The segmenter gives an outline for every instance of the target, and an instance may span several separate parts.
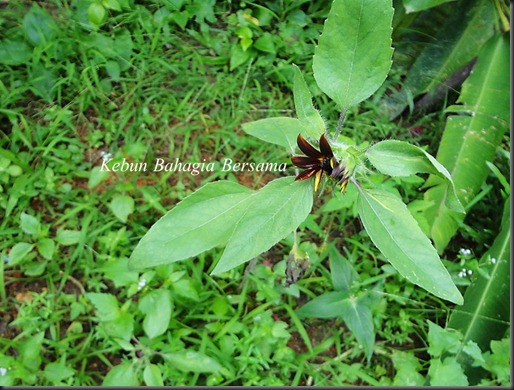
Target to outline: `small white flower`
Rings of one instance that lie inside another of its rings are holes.
[[[5,376],[7,373],[7,369],[3,367],[0,367],[0,376]]]
[[[474,274],[472,273],[474,272],[470,269],[471,270],[467,270],[467,274],[470,275]]]
[[[492,264],[496,264],[497,260],[496,258],[491,258],[490,261]]]
[[[141,279],[138,283],[138,290],[140,290],[145,287],[147,282],[146,279]]]
[[[461,248],[459,252],[461,255],[465,256],[469,256],[471,254],[471,250],[466,248]]]

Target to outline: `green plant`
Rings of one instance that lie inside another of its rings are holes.
[[[338,139],[347,110],[368,97],[380,87],[389,71],[392,52],[390,45],[392,8],[386,0],[381,8],[369,7],[365,1],[357,2],[334,1],[314,56],[314,75],[318,85],[342,110],[339,123],[331,142],[335,160],[358,191],[357,207],[359,215],[369,236],[397,271],[407,279],[439,297],[462,305],[462,297],[433,247],[397,194],[385,188],[366,189],[373,183],[367,179],[366,158],[379,172],[393,176],[407,176],[421,172],[435,174],[443,179],[450,193],[446,200],[448,207],[458,212],[464,212],[455,193],[451,176],[440,163],[421,148],[399,141],[383,141],[366,148],[351,146]],[[220,275],[257,256],[292,233],[307,217],[312,207],[312,186],[305,182],[295,182],[290,176],[273,181],[256,192],[237,184],[221,181],[204,186],[181,202],[156,223],[139,243],[130,258],[129,267],[140,268],[175,262],[188,258],[220,245],[227,245],[223,253],[210,273]],[[316,139],[327,130],[320,114],[312,105],[312,97],[298,68],[296,68],[294,95],[298,118],[270,118],[246,124],[244,130],[260,139],[284,147],[292,153],[298,133]],[[347,296],[346,292],[337,294],[335,305],[342,305],[346,321],[356,318],[349,327],[357,333],[359,317],[349,317],[350,310],[355,309],[355,299]],[[371,354],[370,331],[364,336],[359,333],[358,339],[365,343],[366,356]],[[370,312],[365,304],[358,311],[370,322]],[[337,49],[344,40],[344,50]],[[296,259],[295,249],[293,245],[292,254]]]

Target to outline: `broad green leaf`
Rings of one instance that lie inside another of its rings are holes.
[[[462,339],[462,335],[460,332],[452,331],[443,328],[436,324],[431,321],[428,321],[429,327],[428,335],[427,339],[429,344],[427,351],[432,357],[441,357],[446,351],[453,354],[458,351]]]
[[[416,357],[413,353],[398,351],[394,351],[392,355],[392,359],[396,372],[392,386],[422,386],[425,380],[423,376],[418,372],[422,369],[421,365]]]
[[[341,291],[335,291],[322,294],[302,306],[297,312],[299,317],[310,318],[335,318],[341,316],[343,313],[342,306],[342,302],[348,299],[348,293]]]
[[[294,152],[296,145],[296,139],[299,133],[307,133],[299,119],[284,117],[277,117],[273,118],[268,118],[242,124],[243,130],[247,133],[264,141],[284,147],[290,152]]]
[[[92,303],[96,310],[96,315],[100,321],[107,321],[115,319],[119,316],[120,312],[118,302],[115,296],[111,294],[103,293],[87,293],[86,296]]]
[[[94,2],[90,4],[90,5],[87,12],[89,21],[94,25],[101,25],[104,20],[106,16],[106,10],[102,4],[95,2]]]
[[[460,201],[466,207],[483,184],[489,172],[486,162],[493,160],[496,149],[510,124],[509,79],[510,53],[509,36],[505,35],[496,37],[486,44],[481,52],[473,73],[463,85],[461,96],[458,101],[463,105],[450,107],[451,111],[459,110],[466,115],[453,115],[448,118],[436,159],[447,168],[451,175]],[[437,249],[442,252],[457,230],[462,216],[448,209],[445,205],[447,195],[446,186],[438,177],[430,176],[425,186],[433,186],[425,194],[425,200],[434,203],[425,213],[427,220],[431,226],[431,236]]]
[[[307,217],[311,210],[313,201],[312,196],[312,185],[308,182],[295,182],[293,177],[285,177],[271,182],[257,192],[255,197],[248,200],[245,212],[241,215],[236,224],[221,258],[211,274],[217,274],[227,271],[254,258],[271,247],[294,231]]]
[[[99,324],[104,330],[107,335],[113,338],[120,338],[126,341],[126,342],[130,341],[133,336],[134,324],[134,320],[133,315],[127,312],[120,311],[118,316],[115,319],[107,321],[103,321]]]
[[[216,372],[222,369],[222,366],[214,359],[202,353],[188,350],[180,351],[163,355],[164,358],[170,362],[173,368],[186,372],[194,372],[199,373]]]
[[[32,49],[24,41],[8,40],[7,39],[0,41],[0,64],[9,65],[18,65],[28,63],[32,57]]]
[[[45,259],[50,260],[52,259],[54,253],[55,247],[55,242],[51,239],[46,238],[48,239],[43,239],[39,241],[38,240],[37,247],[39,252]]]
[[[135,203],[133,198],[127,195],[115,195],[110,203],[109,207],[114,214],[118,219],[124,223],[126,223],[129,215],[134,211],[134,207]]]
[[[8,256],[9,260],[9,265],[12,266],[16,265],[22,262],[25,257],[33,250],[34,246],[34,244],[27,243],[23,242],[14,245],[11,249]]]
[[[20,216],[20,226],[23,231],[28,234],[36,236],[40,233],[40,224],[38,220],[38,219],[31,215],[22,212]]]
[[[446,183],[448,187],[446,200],[446,206],[454,211],[464,213],[464,209],[457,197],[453,181],[447,169],[432,156],[421,148],[403,141],[391,140],[386,140],[373,145],[366,151],[366,156],[373,165],[381,172],[387,175],[394,176],[407,176],[418,173],[430,173],[441,177]]]
[[[442,361],[439,359],[432,359],[428,374],[430,378],[430,385],[442,387],[465,386],[469,385],[468,381],[460,365],[454,357],[447,357]]]
[[[158,366],[154,364],[148,364],[145,368],[143,372],[143,379],[146,385],[149,386],[158,386],[163,387],[164,385],[161,372]]]
[[[358,200],[359,214],[366,230],[373,242],[397,271],[409,281],[423,288],[437,296],[458,304],[463,304],[463,298],[427,237],[423,233],[415,220],[409,212],[405,204],[396,196],[388,192],[376,190],[365,190],[361,188]]]
[[[347,292],[338,291],[323,294],[317,297],[300,308],[297,312],[299,317],[316,318],[334,318],[339,317],[343,319],[350,330],[356,337],[357,341],[363,346],[368,360],[373,352],[374,338],[373,324],[371,312],[369,306],[363,303],[356,296],[348,296]]]
[[[452,12],[446,22],[440,29],[436,37],[425,47],[412,66],[407,75],[401,91],[387,99],[391,118],[395,117],[403,111],[413,97],[434,90],[436,86],[442,83],[479,54],[481,48],[494,33],[494,28],[496,15],[493,2],[486,0],[479,0],[477,1],[465,1],[454,7]]]
[[[340,252],[333,245],[330,249],[329,255],[330,269],[332,281],[335,290],[341,291],[346,293],[350,292],[353,282],[359,278],[359,276],[353,267],[350,261],[340,254]]]
[[[341,108],[346,109],[366,99],[382,85],[390,69],[393,50],[391,46],[391,39],[393,10],[391,0],[334,0],[331,9],[318,42],[313,59],[314,76],[320,89],[336,102]]]
[[[161,288],[150,292],[139,301],[139,308],[145,315],[143,323],[143,328],[147,336],[151,339],[165,333],[168,328],[169,322],[171,318],[172,306],[169,291]]]
[[[54,385],[60,385],[63,380],[68,378],[74,375],[74,370],[70,367],[66,365],[61,362],[51,362],[45,365],[44,374],[45,378],[49,381]]]
[[[56,237],[56,241],[61,245],[67,246],[79,243],[81,238],[81,231],[62,229],[58,229]]]
[[[403,4],[405,8],[406,13],[410,13],[417,12],[431,8],[439,5],[444,3],[456,1],[454,0],[403,0]]]
[[[226,244],[237,222],[246,208],[248,198],[254,196],[256,192],[236,183],[225,181],[219,181],[207,184],[183,200],[173,209],[156,222],[138,244],[131,256],[129,262],[129,268],[141,268],[165,264],[185,259],[194,256],[216,246]]]
[[[49,41],[56,35],[59,30],[55,22],[48,12],[37,5],[33,5],[24,17],[23,22],[23,29],[29,41],[36,46]]]
[[[369,307],[354,296],[350,296],[349,298],[342,302],[342,317],[350,330],[355,336],[360,345],[364,348],[365,355],[369,361],[373,352],[375,337],[373,326],[373,320],[371,311]]]
[[[24,367],[34,372],[39,370],[42,360],[41,348],[43,343],[45,332],[40,332],[36,334],[26,339],[26,340],[19,344],[17,348],[19,353],[18,360],[22,363]]]
[[[464,305],[454,309],[450,317],[447,327],[461,331],[463,335],[463,341],[460,349],[456,356],[458,360],[469,373],[470,379],[480,376],[471,366],[472,362],[463,354],[465,345],[470,341],[476,342],[482,351],[488,350],[491,340],[502,338],[510,324],[510,196],[505,203],[500,233],[499,233],[490,249],[482,256],[479,265],[483,273],[479,273],[471,285],[467,287],[464,296]]]
[[[102,170],[100,166],[96,166],[91,170],[90,175],[88,182],[88,189],[92,189],[94,188],[109,177],[109,172],[105,171]]]
[[[254,47],[259,50],[265,52],[274,54],[276,53],[276,49],[274,44],[273,37],[274,36],[269,33],[265,33],[255,41]]]
[[[297,118],[304,124],[306,134],[312,138],[317,139],[325,132],[325,123],[319,111],[313,106],[311,93],[298,66],[293,65],[294,71],[294,86],[293,90],[294,94],[294,100]]]
[[[102,386],[128,386],[126,387],[138,386],[140,385],[139,381],[132,365],[130,362],[123,362],[118,365],[113,367],[105,377],[103,381]]]

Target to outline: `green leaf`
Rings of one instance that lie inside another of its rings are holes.
[[[125,362],[113,367],[105,377],[103,381],[102,386],[128,386],[126,387],[135,386],[139,386],[140,384],[136,374],[130,362]]]
[[[103,4],[105,8],[110,9],[117,11],[121,11],[121,6],[117,0],[102,0],[102,4]]]
[[[424,10],[449,2],[452,2],[456,0],[403,0],[403,4],[405,8],[405,12],[408,13],[418,12]]]
[[[312,196],[312,185],[307,182],[295,182],[293,177],[286,177],[273,181],[258,191],[253,198],[248,199],[246,211],[239,218],[236,224],[220,260],[211,274],[218,274],[229,270],[252,259],[267,250],[294,231],[307,217],[311,210],[313,201]]]
[[[122,258],[116,258],[108,261],[103,264],[102,267],[98,268],[97,271],[103,273],[104,277],[113,281],[115,287],[127,286],[137,282],[139,278],[138,272],[134,271],[130,271],[128,267],[128,259],[124,257]]]
[[[139,303],[139,308],[145,315],[143,323],[143,328],[147,336],[151,339],[165,333],[168,327],[171,316],[172,308],[169,291],[166,289],[159,289],[152,291],[142,298]]]
[[[33,5],[29,11],[25,16],[23,20],[23,29],[29,41],[36,46],[50,41],[58,32],[58,28],[55,22],[45,9],[40,8],[38,5]]]
[[[394,351],[392,355],[392,359],[396,372],[393,383],[393,386],[422,386],[425,381],[424,377],[419,372],[422,368],[417,358],[413,354],[400,351]]]
[[[0,64],[9,65],[19,65],[28,63],[32,57],[32,50],[24,41],[12,40],[6,40],[8,39],[0,41]]]
[[[463,85],[459,101],[463,105],[450,107],[454,111],[458,109],[467,115],[455,115],[448,118],[438,151],[437,158],[449,171],[453,179],[457,195],[464,207],[471,201],[484,182],[489,172],[486,162],[493,160],[497,146],[501,143],[504,132],[508,130],[510,121],[509,84],[510,49],[508,34],[496,37],[486,44],[481,52],[473,73]],[[438,251],[442,252],[457,230],[463,217],[448,209],[444,204],[447,196],[446,185],[438,177],[430,176],[424,186],[432,186],[425,194],[425,199],[434,205],[426,210],[425,215],[431,227],[431,236]]]
[[[67,246],[76,244],[80,242],[81,236],[82,233],[79,231],[63,229],[58,229],[56,237],[56,241],[61,245]]]
[[[34,246],[34,244],[27,243],[23,242],[14,245],[11,249],[8,256],[9,260],[9,265],[12,266],[16,265],[22,262],[27,255],[33,250]]]
[[[19,352],[18,361],[22,360],[21,361],[24,367],[28,369],[33,372],[39,371],[42,360],[41,348],[43,343],[44,338],[44,332],[40,332],[30,337],[20,344],[17,348]]]
[[[314,75],[320,89],[336,102],[340,106],[345,109],[357,104],[371,95],[382,85],[390,69],[393,50],[391,46],[391,40],[393,11],[391,0],[334,0],[317,47],[313,60]]]
[[[26,213],[22,212],[20,216],[20,226],[23,231],[28,234],[36,236],[39,235],[40,231],[40,224],[37,218]]]
[[[129,268],[142,268],[179,261],[199,254],[216,246],[225,244],[228,240],[237,221],[247,206],[248,198],[255,195],[255,191],[235,183],[226,181],[219,181],[207,184],[183,200],[173,209],[156,222],[138,244],[131,256],[129,262]]]
[[[374,337],[373,325],[371,311],[367,305],[363,303],[356,296],[350,296],[345,292],[338,291],[323,294],[317,297],[300,308],[297,312],[298,317],[317,318],[334,318],[339,317],[343,319],[350,330],[355,336],[360,345],[364,346],[365,354],[369,360],[373,351]]]
[[[111,320],[101,322],[101,326],[104,330],[107,335],[113,338],[120,338],[126,341],[126,342],[130,341],[133,336],[134,323],[134,319],[132,314],[118,310],[118,314],[116,318]]]
[[[254,47],[259,50],[268,53],[274,54],[276,53],[276,49],[274,44],[273,37],[270,33],[265,33],[255,41]]]
[[[143,377],[144,383],[148,386],[159,386],[163,387],[164,385],[161,372],[158,366],[154,364],[147,364],[143,372]]]
[[[311,93],[298,66],[293,65],[294,71],[294,85],[293,89],[296,114],[298,118],[302,123],[306,133],[310,138],[318,139],[325,131],[325,123],[319,111],[313,106]]]
[[[358,280],[359,276],[353,267],[350,261],[340,254],[340,252],[333,245],[330,249],[329,256],[331,276],[333,285],[335,290],[341,291],[346,293],[350,292],[352,285],[355,280]]]
[[[94,2],[90,4],[90,5],[87,12],[89,21],[94,25],[98,25],[97,26],[101,25],[104,20],[106,16],[106,10],[102,4],[100,3]]]
[[[61,384],[62,381],[74,375],[74,370],[70,367],[66,365],[61,362],[50,362],[45,366],[44,373],[45,378],[53,384],[56,385]]]
[[[267,142],[282,146],[292,153],[295,149],[296,145],[296,139],[299,133],[303,132],[304,129],[302,123],[298,119],[285,117],[276,117],[274,118],[267,118],[256,121],[244,123],[242,126],[243,130],[248,134]]]
[[[133,198],[127,195],[115,195],[110,204],[109,207],[114,214],[118,219],[126,224],[128,216],[134,211],[134,202]]]
[[[348,298],[348,293],[341,291],[337,291],[333,292],[329,292],[318,296],[304,305],[296,312],[299,317],[312,318],[335,318],[341,316],[343,312],[342,307],[342,302]]]
[[[234,44],[231,49],[230,56],[230,69],[231,71],[242,65],[248,61],[255,53],[255,52],[252,48],[245,50],[238,44]]]
[[[469,384],[467,379],[460,365],[454,357],[448,357],[442,361],[439,359],[432,359],[428,374],[430,378],[430,385],[433,386],[447,387],[452,386],[468,386]]]
[[[408,73],[401,91],[388,99],[390,106],[390,117],[394,118],[401,113],[412,99],[420,94],[434,90],[436,86],[443,82],[477,56],[481,48],[494,33],[496,13],[492,2],[488,0],[480,0],[476,1],[464,1],[453,7],[453,11],[449,16],[437,35],[423,50],[414,63]]]
[[[96,310],[96,315],[100,321],[108,321],[113,320],[119,317],[120,313],[118,302],[115,296],[110,294],[102,293],[86,293],[86,297],[91,301]]]
[[[463,299],[459,291],[453,282],[448,272],[442,264],[440,258],[428,239],[423,233],[415,220],[409,212],[405,204],[396,196],[391,193],[377,190],[365,190],[360,188],[358,203],[359,213],[365,228],[371,239],[386,258],[401,275],[411,282],[442,298],[458,304],[463,304]]]
[[[52,259],[55,249],[55,242],[51,239],[43,239],[39,241],[38,240],[37,247],[39,252],[45,259],[50,260]]]
[[[214,359],[202,353],[185,349],[184,351],[180,351],[163,355],[173,366],[174,368],[184,372],[192,372],[201,373],[216,372],[222,369],[222,366]]]
[[[464,210],[457,196],[452,178],[446,168],[427,152],[416,146],[403,141],[391,140],[387,140],[376,143],[367,150],[366,156],[373,165],[381,172],[387,175],[394,176],[407,176],[419,173],[430,173],[441,177],[446,183],[448,187],[446,200],[446,206],[450,209],[464,214]]]
[[[88,182],[88,186],[87,184],[88,189],[92,189],[99,185],[99,184],[105,180],[106,180],[109,175],[110,174],[106,171],[102,171],[100,166],[96,166],[91,170],[90,175]]]
[[[485,272],[479,273],[476,278],[466,290],[464,296],[464,305],[452,311],[447,327],[461,331],[463,335],[463,340],[461,348],[456,356],[459,362],[463,365],[467,372],[473,371],[470,367],[471,363],[464,354],[464,346],[471,340],[477,343],[482,351],[488,351],[491,340],[502,338],[510,324],[510,240],[511,236],[510,229],[510,196],[505,202],[500,232],[491,247],[482,257],[479,263],[480,269]],[[474,377],[478,377],[478,373],[475,373]]]
[[[360,345],[364,348],[365,355],[369,361],[373,352],[375,337],[373,326],[373,320],[371,311],[369,307],[354,296],[351,296],[342,302],[342,317],[350,330],[355,336]]]
[[[447,330],[432,322],[428,320],[429,327],[428,338],[429,347],[427,351],[432,357],[442,357],[444,352],[456,353],[458,351],[462,338],[462,334],[459,332]]]

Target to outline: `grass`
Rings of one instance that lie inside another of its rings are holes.
[[[334,201],[349,203],[342,211],[326,196],[316,199],[313,211],[299,233],[302,248],[309,256],[311,265],[304,278],[290,288],[282,286],[291,239],[287,238],[255,262],[215,278],[207,275],[221,252],[217,248],[190,260],[139,272],[127,270],[127,258],[149,227],[179,201],[207,182],[226,178],[256,189],[275,177],[270,174],[207,172],[194,176],[187,173],[102,173],[97,170],[106,154],[120,160],[151,161],[157,158],[195,162],[220,160],[289,162],[289,155],[241,132],[241,123],[271,116],[294,116],[287,53],[307,69],[313,47],[308,34],[289,52],[271,59],[262,54],[257,60],[230,70],[230,44],[235,38],[230,20],[225,25],[222,16],[238,12],[217,6],[218,21],[213,30],[202,31],[207,23],[190,20],[186,30],[164,19],[166,7],[150,0],[123,12],[110,11],[105,24],[96,32],[82,28],[87,1],[54,0],[41,5],[54,18],[57,27],[46,44],[36,45],[26,63],[0,66],[0,253],[7,260],[0,270],[0,368],[6,368],[0,379],[4,385],[83,385],[136,384],[188,386],[209,385],[391,385],[396,369],[390,355],[397,350],[408,350],[421,360],[427,360],[426,317],[443,325],[448,311],[447,305],[400,279],[387,264],[362,230],[352,203],[352,191]],[[367,362],[356,339],[341,320],[300,319],[294,311],[305,302],[332,288],[328,262],[330,245],[336,245],[354,266],[361,279],[354,288],[358,292],[369,291],[376,333],[375,355]],[[405,139],[432,147],[435,129],[442,129],[443,113],[395,124],[378,115],[377,97],[349,113],[344,134],[359,143],[391,138]],[[0,6],[1,39],[25,40],[19,28],[31,5],[26,2],[9,2]],[[158,326],[161,294],[170,298],[171,321],[162,335],[149,339],[147,327]],[[330,126],[335,126],[338,114],[334,106],[318,95],[316,101]],[[418,182],[401,181],[402,194],[415,199]],[[11,249],[25,242],[18,260],[13,264]],[[418,137],[408,130],[421,125],[426,131]],[[298,27],[283,19],[281,28],[297,31]],[[314,13],[322,21],[323,6]]]

